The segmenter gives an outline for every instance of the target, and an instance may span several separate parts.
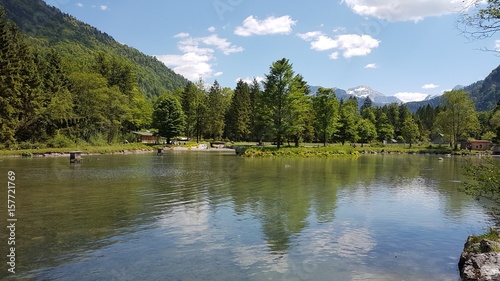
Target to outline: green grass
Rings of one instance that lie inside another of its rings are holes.
[[[242,156],[249,157],[275,157],[279,158],[290,157],[299,157],[303,158],[318,157],[322,157],[326,158],[330,157],[349,156],[358,156],[359,152],[355,148],[348,146],[334,146],[330,147],[310,148],[301,147],[299,148],[289,147],[285,147],[278,150],[276,147],[253,147],[241,150]]]
[[[483,249],[482,250],[480,245],[481,241],[486,240],[497,242],[500,242],[500,237],[499,233],[492,228],[489,228],[491,229],[487,232],[481,235],[475,236],[469,236],[466,246],[465,251],[473,253],[481,253]],[[500,252],[500,247],[491,247],[490,251],[496,252]]]
[[[474,243],[478,243],[482,241],[483,240],[488,240],[493,241],[500,242],[500,238],[499,233],[498,233],[494,230],[491,227],[490,230],[487,232],[481,235],[477,236],[472,236],[471,235],[472,239],[471,241]],[[498,249],[499,250],[500,252],[500,249]]]
[[[477,152],[461,151],[455,151],[450,147],[446,146],[418,145],[409,146],[404,144],[392,144],[388,145],[374,144],[365,144],[362,146],[358,143],[354,148],[349,144],[342,145],[340,144],[331,144],[324,148],[322,144],[314,143],[308,143],[302,144],[299,148],[284,146],[278,151],[275,146],[268,145],[263,147],[255,146],[255,143],[235,143],[233,147],[237,147],[237,154],[248,157],[332,157],[350,155],[357,155],[365,153],[370,154],[388,153],[391,154],[437,154],[441,155],[450,154],[460,154],[464,153],[473,154]]]
[[[127,144],[113,144],[100,146],[82,145],[76,145],[72,147],[64,148],[51,148],[29,149],[8,149],[0,150],[0,156],[27,156],[41,154],[64,154],[68,153],[72,151],[80,151],[84,153],[93,154],[101,154],[122,153],[126,151],[136,151],[143,150],[152,151],[153,147],[140,143],[131,143]]]

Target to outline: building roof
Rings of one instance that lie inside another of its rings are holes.
[[[153,132],[131,132],[134,134],[141,136],[153,136],[156,134]]]

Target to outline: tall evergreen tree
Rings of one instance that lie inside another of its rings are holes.
[[[314,123],[315,131],[319,139],[323,142],[324,146],[326,146],[328,141],[330,140],[337,127],[339,102],[336,98],[334,90],[330,88],[328,89],[323,88],[319,88],[317,93],[313,100],[314,118],[315,122]]]
[[[215,140],[220,140],[222,137],[224,131],[226,107],[225,106],[225,99],[222,88],[216,79],[213,84],[210,88],[207,99],[207,107],[206,118],[207,122],[205,127],[207,135],[211,138]]]
[[[263,92],[261,91],[260,84],[255,77],[250,86],[250,105],[251,109],[250,124],[251,135],[253,140],[261,141],[266,134],[266,129],[267,129],[265,120],[266,112],[265,113],[266,108],[264,105]]]
[[[206,99],[205,94],[202,88],[203,84],[201,80],[199,84],[189,83],[184,89],[181,99],[182,108],[186,118],[185,134],[189,139],[196,138],[196,141],[199,142],[202,133],[205,116],[206,104]]]
[[[282,142],[287,130],[290,125],[287,121],[287,115],[291,102],[290,95],[292,92],[292,85],[294,77],[294,72],[288,59],[284,58],[275,62],[271,65],[269,74],[266,75],[266,79],[264,83],[264,105],[266,109],[268,125],[271,129],[271,133],[277,144],[278,150],[281,146]]]
[[[295,147],[298,147],[301,139],[305,136],[313,131],[311,118],[312,116],[312,105],[311,100],[308,96],[309,92],[309,88],[302,75],[298,74],[293,78],[291,91],[287,101],[289,105],[286,111],[285,121],[287,125],[286,131],[285,132],[288,139],[292,139],[294,141]]]
[[[247,140],[249,135],[250,135],[251,109],[250,88],[247,83],[246,83],[239,79],[230,106],[226,115],[226,134],[229,139],[237,141]]]

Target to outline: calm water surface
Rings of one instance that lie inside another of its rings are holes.
[[[14,170],[17,175],[17,254],[16,275],[12,276],[6,272],[7,231],[1,233],[3,260],[0,278],[31,280],[453,280],[458,281],[457,261],[467,235],[481,232],[492,223],[480,203],[459,192],[463,158],[446,158],[440,162],[436,156],[364,156],[354,159],[247,159],[221,153],[174,152],[159,156],[147,155],[87,156],[82,165],[70,165],[68,158],[34,159],[0,158],[1,184],[5,186],[7,170]],[[6,191],[2,188],[0,207],[6,219]]]

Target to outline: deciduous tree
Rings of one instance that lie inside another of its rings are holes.
[[[458,144],[460,140],[468,137],[473,132],[479,128],[479,123],[473,102],[469,97],[467,92],[460,90],[454,90],[445,93],[442,97],[443,106],[444,110],[438,114],[436,121],[442,132],[450,137],[454,149],[458,149]]]
[[[159,97],[154,106],[153,117],[153,126],[157,129],[160,136],[165,137],[169,144],[172,138],[180,135],[184,131],[185,123],[185,117],[180,102],[176,98],[169,95],[163,95]]]
[[[337,127],[339,102],[336,98],[334,90],[330,88],[319,88],[317,94],[313,99],[314,119],[314,123],[315,131],[319,139],[323,142],[324,146],[326,146],[328,141],[330,140]]]

